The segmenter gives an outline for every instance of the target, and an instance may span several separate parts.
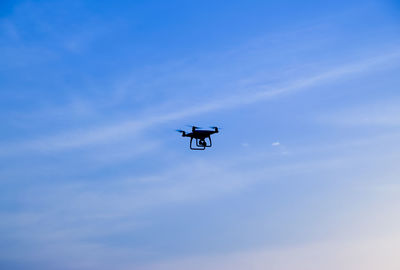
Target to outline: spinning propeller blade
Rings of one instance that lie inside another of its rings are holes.
[[[202,127],[198,127],[193,125],[185,125],[187,126],[195,129],[199,129]]]
[[[183,138],[184,137],[186,136],[186,132],[182,130],[176,130],[176,131],[181,133]]]

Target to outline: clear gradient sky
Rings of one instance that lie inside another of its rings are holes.
[[[400,263],[400,5],[394,1],[254,1],[0,1],[0,269],[61,270],[111,269],[122,270],[243,270],[399,270]],[[205,151],[189,151],[187,140],[174,131],[191,124],[205,127],[217,125],[223,129],[214,138],[214,147]]]

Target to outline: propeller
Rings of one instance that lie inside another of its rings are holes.
[[[195,129],[199,129],[202,127],[198,127],[193,125],[185,125],[192,128],[193,130],[193,128]]]
[[[180,130],[176,130],[176,131],[181,133],[183,137],[184,137],[186,133],[184,132],[186,131]]]
[[[192,132],[193,132],[197,129],[201,129],[201,127],[199,127],[192,125],[185,125],[192,128]]]

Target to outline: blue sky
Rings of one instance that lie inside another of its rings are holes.
[[[154,270],[185,269],[269,269],[277,270],[309,269],[399,269],[398,251],[400,247],[400,193],[398,161],[400,157],[400,5],[394,1],[278,1],[113,1],[3,1],[0,5],[0,242],[0,269],[133,269]],[[191,124],[222,127],[221,132],[214,137],[214,147],[205,151],[189,151],[187,138],[182,138],[174,131]]]

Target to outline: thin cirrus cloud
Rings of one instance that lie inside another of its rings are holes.
[[[391,100],[377,101],[352,107],[353,108],[342,109],[333,113],[328,113],[322,116],[317,117],[317,120],[322,123],[330,125],[348,127],[380,127],[395,128],[400,126],[400,99],[392,99]]]
[[[334,258],[339,261],[334,266],[350,267],[352,265],[364,265],[357,259],[342,262],[346,254],[367,256],[375,263],[389,262],[386,269],[396,269],[395,253],[375,252],[383,249],[376,246],[394,247],[393,235],[380,239],[373,236],[367,239],[337,239],[327,239],[314,243],[301,243],[296,246],[287,246],[282,248],[241,250],[216,256],[208,255],[204,257],[186,257],[171,261],[163,261],[156,263],[144,263],[139,268],[130,257],[137,254],[134,246],[127,250],[123,246],[113,247],[101,244],[101,236],[114,231],[132,235],[141,224],[141,220],[136,214],[167,205],[187,204],[194,201],[210,200],[220,198],[222,194],[236,193],[249,185],[253,185],[257,182],[265,182],[289,175],[299,176],[303,173],[312,171],[312,175],[324,175],[340,171],[339,176],[346,178],[363,178],[363,182],[370,182],[359,173],[366,170],[359,164],[370,164],[370,170],[383,170],[390,158],[380,146],[374,154],[370,148],[361,147],[359,151],[353,150],[352,156],[346,153],[344,157],[335,150],[331,149],[329,158],[290,163],[280,167],[259,168],[255,170],[244,171],[237,167],[235,161],[228,166],[222,162],[216,163],[212,161],[197,163],[193,169],[183,166],[169,170],[162,175],[158,174],[142,179],[128,179],[124,181],[114,181],[104,186],[97,186],[95,182],[84,185],[62,185],[52,188],[37,188],[24,200],[35,199],[30,203],[37,211],[8,215],[2,214],[2,230],[18,231],[17,235],[33,245],[43,244],[44,249],[30,252],[32,258],[16,257],[22,261],[32,259],[44,258],[50,254],[67,254],[76,261],[89,263],[99,269],[106,269],[109,261],[122,260],[115,265],[115,269],[125,269],[131,267],[141,269],[196,269],[196,265],[207,262],[207,269],[241,269],[256,265],[256,269],[263,269],[272,263],[276,264],[276,269],[286,269],[293,265],[285,258],[293,256],[298,264],[311,269],[326,266],[326,260],[314,261],[312,254],[318,253],[323,259]],[[141,190],[139,181],[148,181],[157,184]],[[14,219],[18,219],[18,227],[7,228],[6,224],[15,224]],[[77,267],[76,263],[65,260],[66,266]],[[198,175],[186,177],[193,170],[199,171]],[[387,215],[393,215],[396,209],[388,208]],[[35,197],[37,193],[43,194],[39,202]],[[48,243],[56,241],[50,250]],[[260,157],[248,156],[255,160]],[[89,236],[92,241],[84,241]],[[393,223],[399,221],[391,219]]]
[[[256,270],[271,269],[277,270],[298,269],[303,269],[316,270],[323,269],[334,270],[338,269],[351,270],[358,269],[371,270],[380,269],[395,270],[400,267],[396,251],[400,239],[399,235],[386,235],[382,237],[370,237],[366,239],[346,240],[337,240],[321,241],[316,243],[299,245],[292,247],[283,247],[279,249],[261,249],[224,255],[209,257],[195,257],[161,263],[155,263],[141,269],[146,270],[199,269],[221,270],[252,269]]]
[[[259,86],[262,90],[249,94],[245,93],[234,95],[221,99],[215,99],[202,105],[184,108],[183,110],[172,111],[162,114],[155,114],[140,120],[127,120],[117,123],[104,126],[93,127],[89,130],[83,129],[29,141],[19,143],[17,149],[28,150],[58,151],[83,147],[89,145],[100,144],[136,134],[155,125],[181,119],[200,114],[226,109],[232,109],[240,106],[244,106],[300,91],[314,86],[326,84],[333,80],[344,79],[348,77],[370,71],[376,68],[383,68],[394,64],[399,59],[400,53],[397,51],[392,52],[370,58],[359,62],[346,64],[317,74],[287,83],[283,86],[274,88],[268,85]],[[12,147],[8,152],[15,152],[15,148]]]

